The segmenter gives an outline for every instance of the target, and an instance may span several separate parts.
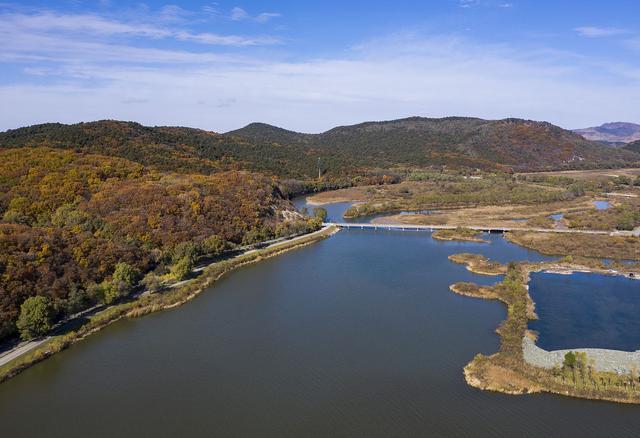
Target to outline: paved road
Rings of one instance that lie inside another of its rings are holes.
[[[28,342],[21,343],[13,349],[3,353],[0,357],[0,366],[1,366],[22,355],[28,352],[50,339],[52,337],[47,337],[42,339]]]
[[[0,366],[1,366],[31,351],[52,338],[52,335],[47,337],[22,343],[11,349],[0,353]],[[315,232],[298,236],[288,239],[284,238],[271,240],[266,242],[262,242],[263,248],[274,248],[312,236],[319,234],[327,230],[333,224],[325,224],[322,229]],[[88,316],[92,312],[102,307],[98,306],[73,315],[56,326],[59,328],[80,318]],[[233,258],[252,253],[258,251],[252,246],[241,247],[242,252]],[[189,279],[171,284],[168,288],[173,288],[181,286],[195,279]],[[198,273],[217,262],[194,268],[192,272]],[[151,291],[142,291],[137,296],[148,294]]]

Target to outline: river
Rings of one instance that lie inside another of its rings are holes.
[[[478,276],[447,260],[448,255],[464,251],[479,252],[498,260],[541,260],[545,257],[507,242],[499,235],[489,235],[490,244],[435,241],[425,232],[367,231],[343,231],[323,241],[235,271],[193,301],[177,309],[117,323],[28,370],[0,386],[0,423],[3,436],[96,436],[253,436],[257,437],[344,436],[381,437],[400,436],[635,436],[640,428],[640,408],[547,395],[512,396],[476,390],[466,384],[461,370],[478,352],[489,354],[498,349],[497,325],[506,317],[501,303],[463,297],[450,292],[447,287],[458,280],[492,284],[497,278]]]

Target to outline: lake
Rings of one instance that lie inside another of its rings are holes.
[[[640,348],[640,281],[619,276],[612,276],[589,273],[575,273],[568,275],[545,273],[531,273],[530,293],[536,305],[536,312],[540,319],[530,323],[530,327],[539,332],[538,346],[547,350],[578,348],[601,348],[634,351]]]
[[[232,272],[189,304],[176,309],[118,323],[0,385],[0,420],[3,436],[237,436],[242,437],[359,436],[366,437],[417,436],[636,436],[640,426],[640,407],[593,402],[550,395],[511,396],[472,389],[465,383],[462,370],[478,351],[489,355],[499,347],[495,327],[506,317],[501,303],[458,296],[447,289],[452,282],[468,280],[490,285],[498,279],[476,275],[447,260],[448,255],[464,251],[479,252],[501,261],[545,258],[511,244],[497,235],[488,235],[491,244],[434,241],[428,232],[342,231],[326,240]]]

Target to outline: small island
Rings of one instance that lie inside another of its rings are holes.
[[[468,254],[452,255],[449,260],[466,265],[469,270],[487,275],[505,273],[505,280],[492,286],[482,287],[472,283],[462,282],[451,285],[450,289],[455,293],[465,296],[502,301],[508,308],[507,317],[496,330],[500,337],[500,350],[492,355],[477,354],[463,370],[467,384],[480,389],[515,394],[546,392],[583,398],[629,403],[640,403],[640,380],[638,374],[639,354],[599,349],[585,349],[549,352],[535,346],[536,334],[528,329],[528,321],[538,319],[528,286],[530,273],[542,271],[569,273],[577,271],[629,276],[637,266],[628,265],[621,271],[606,270],[570,261],[530,263],[511,263],[507,266],[488,261],[484,256]],[[488,264],[495,266],[491,270],[479,268]]]
[[[432,237],[437,240],[450,241],[459,241],[481,243],[488,243],[488,241],[479,237],[479,232],[475,230],[467,228],[461,227],[457,227],[459,228],[448,230],[449,229],[438,230],[432,233]]]

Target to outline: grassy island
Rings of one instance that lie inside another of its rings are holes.
[[[499,275],[506,274],[507,270],[506,266],[490,260],[486,257],[479,254],[462,253],[460,254],[454,254],[448,257],[452,262],[466,265],[468,270],[474,273],[484,275]]]
[[[468,384],[476,388],[512,394],[547,392],[583,398],[629,403],[640,403],[640,380],[636,371],[627,375],[608,372],[596,371],[591,362],[583,353],[567,354],[562,365],[549,369],[532,366],[524,360],[523,341],[525,337],[534,338],[534,334],[529,331],[527,327],[529,320],[537,319],[534,303],[529,295],[527,286],[530,272],[548,269],[563,269],[567,270],[588,269],[574,264],[563,264],[543,262],[502,265],[506,273],[505,279],[496,285],[488,287],[481,287],[472,283],[456,283],[449,288],[454,292],[464,296],[498,300],[505,304],[508,310],[507,317],[497,329],[500,339],[499,351],[489,356],[478,354],[464,369],[465,378]],[[471,265],[484,257],[465,254],[450,257],[454,261]]]
[[[468,228],[458,227],[459,228],[448,230],[438,230],[433,233],[432,237],[437,240],[452,241],[461,241],[468,242],[485,243],[489,242],[479,237],[479,232]]]

